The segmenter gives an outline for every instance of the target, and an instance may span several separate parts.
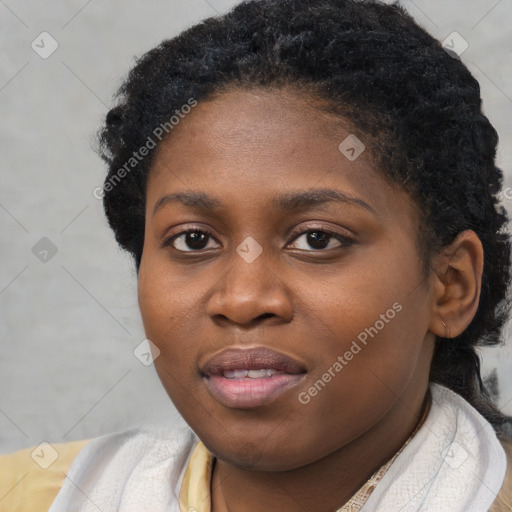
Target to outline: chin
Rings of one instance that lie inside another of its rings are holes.
[[[248,441],[246,437],[238,442],[234,442],[232,436],[225,436],[219,443],[217,440],[203,439],[202,441],[211,453],[217,458],[230,465],[242,470],[261,471],[286,471],[295,469],[315,461],[315,457],[308,458],[302,443],[297,446],[281,440],[274,446],[266,442],[252,441]],[[319,454],[317,458],[323,458]]]

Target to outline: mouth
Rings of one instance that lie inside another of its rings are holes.
[[[225,406],[231,408],[253,408],[268,404],[279,398],[286,392],[300,383],[307,372],[304,365],[298,361],[284,354],[265,347],[258,347],[249,349],[233,348],[225,350],[208,360],[201,370],[204,383],[212,397]]]

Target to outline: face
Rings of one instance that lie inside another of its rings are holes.
[[[179,412],[206,445],[217,457],[243,468],[282,470],[296,468],[320,459],[346,445],[392,415],[399,397],[411,399],[425,391],[434,336],[429,331],[431,294],[416,244],[420,216],[407,193],[389,183],[371,164],[369,150],[355,143],[348,122],[319,111],[298,92],[254,89],[226,92],[209,101],[200,102],[160,144],[150,172],[147,189],[145,239],[138,281],[139,303],[146,335],[161,351],[154,364],[162,383]]]

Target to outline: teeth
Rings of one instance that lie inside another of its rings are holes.
[[[248,376],[252,378],[262,378],[267,377],[267,371],[264,369],[260,369],[262,370],[251,370],[248,372]]]
[[[223,374],[224,377],[230,379],[238,379],[247,377],[254,378],[268,378],[278,373],[284,373],[278,371],[274,369],[262,369],[258,370],[242,370],[224,371]]]
[[[248,377],[255,378],[265,378],[270,377],[278,373],[284,373],[282,372],[278,372],[277,370],[273,369],[261,369],[259,370],[250,370],[248,373]]]
[[[243,378],[247,376],[249,372],[247,371],[249,370],[236,370],[232,371],[225,371],[224,373],[224,377],[229,378]]]

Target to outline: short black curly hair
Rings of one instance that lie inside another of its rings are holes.
[[[365,141],[382,174],[411,194],[424,213],[419,250],[426,265],[432,256],[465,229],[474,230],[482,242],[485,256],[481,295],[477,313],[465,331],[450,341],[438,337],[431,368],[431,380],[443,384],[463,396],[490,421],[501,436],[507,420],[492,403],[481,378],[477,346],[498,344],[509,312],[508,287],[510,279],[510,238],[506,231],[507,213],[497,200],[504,174],[495,164],[498,135],[482,111],[479,84],[460,59],[444,50],[440,42],[424,31],[398,3],[388,5],[376,0],[252,0],[241,2],[226,15],[208,18],[146,53],[137,62],[117,94],[117,105],[108,112],[105,124],[98,134],[99,152],[110,168],[104,184],[104,210],[120,246],[133,255],[138,273],[143,249],[145,214],[145,188],[155,150],[133,161],[134,154],[155,138],[155,128],[164,125],[181,106],[210,98],[230,88],[289,87],[323,100],[327,110],[348,120]]]

